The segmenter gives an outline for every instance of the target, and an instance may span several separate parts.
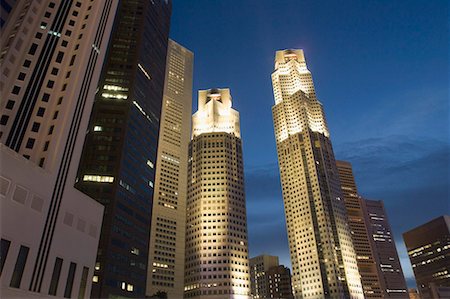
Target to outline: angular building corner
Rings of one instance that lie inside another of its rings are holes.
[[[78,164],[99,79],[117,7],[119,0],[91,1],[17,1],[6,22],[2,23],[0,67],[1,75],[1,122],[0,129],[1,171],[0,209],[1,215],[1,296],[7,298],[88,297],[90,293],[103,212],[103,206],[74,188]]]
[[[232,108],[232,101],[229,89],[199,90],[198,103],[198,110],[193,116],[192,139],[189,145],[188,164],[188,199],[187,204],[185,284],[185,298],[226,298],[245,299],[250,298],[250,282],[248,250],[245,195],[241,136],[240,132],[239,113]]]
[[[156,166],[151,162],[151,167],[156,167],[154,194],[150,232],[150,242],[146,294],[150,296],[155,294],[159,291],[167,293],[168,298],[183,298],[184,286],[185,242],[186,218],[187,182],[188,149],[191,131],[192,92],[193,76],[193,62],[194,56],[192,52],[172,40],[169,40],[167,55],[164,91],[161,115],[160,128]]]
[[[275,67],[272,77],[275,104],[272,109],[281,181],[292,267],[292,282],[295,298],[364,298],[350,231],[347,221],[347,217],[333,151],[322,105],[317,99],[311,74],[307,67],[303,50],[284,50],[276,52]]]

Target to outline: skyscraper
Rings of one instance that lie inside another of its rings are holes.
[[[210,89],[199,91],[198,110],[193,116],[192,140],[189,145],[188,164],[188,187],[186,245],[185,286],[185,298],[248,298],[250,291],[246,215],[242,150],[240,130],[239,113],[232,108],[232,101],[229,89]]]
[[[106,60],[99,83],[78,172],[78,183],[76,187],[104,205],[105,209],[91,296],[99,298],[116,296],[141,298],[145,296],[147,273],[150,227],[157,147],[160,117],[163,94],[169,27],[171,11],[171,1],[159,0],[124,0],[120,1]]]
[[[293,299],[292,291],[290,269],[279,264],[278,256],[261,255],[250,259],[251,295],[256,299]]]
[[[311,74],[307,68],[303,50],[283,50],[276,52],[275,67],[272,77],[275,104],[272,108],[282,188],[292,266],[293,267],[292,280],[295,298],[364,298],[350,231],[347,221],[347,216],[334,155],[322,106],[317,99]]]
[[[406,283],[396,248],[395,241],[384,206],[383,202],[374,200],[362,199],[363,207],[367,229],[373,252],[374,257],[377,267],[381,290],[381,298],[409,298]]]
[[[117,7],[118,1],[112,0],[90,2],[80,1],[18,1],[2,29],[0,65],[1,79],[0,129],[1,169],[0,209],[1,213],[1,295],[6,298],[17,298],[54,296],[83,298],[89,295],[103,212],[102,206],[74,188],[76,173],[91,109]]]
[[[187,157],[190,134],[192,98],[193,66],[193,53],[172,40],[169,40],[166,68],[166,73],[163,102],[161,116],[157,158],[156,165],[155,186],[150,237],[149,261],[147,281],[147,294],[152,295],[159,291],[167,292],[168,298],[182,298],[184,291],[184,273],[187,185]]]
[[[403,237],[414,273],[417,285],[421,298],[427,299],[430,298],[449,298],[450,292],[450,216],[446,215],[434,219],[411,230],[403,234]]]
[[[353,242],[357,257],[357,261],[365,297],[368,298],[408,298],[406,284],[392,233],[382,201],[375,201],[363,199],[358,193],[352,169],[352,165],[348,162],[344,161],[336,161],[341,183],[342,191],[348,215],[349,224],[352,234]]]

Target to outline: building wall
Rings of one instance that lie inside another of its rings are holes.
[[[440,298],[439,292],[444,294],[449,293],[450,281],[450,216],[444,215],[415,228],[403,234],[403,237],[414,273],[417,285],[421,298]]]
[[[77,188],[104,205],[105,210],[91,296],[95,298],[113,296],[141,298],[145,296],[146,291],[149,241],[155,170],[151,165],[155,165],[163,94],[168,39],[171,10],[171,1],[123,0],[119,4],[112,35],[97,92],[79,168]]]
[[[212,89],[205,91],[199,91],[199,109],[193,116],[193,135],[189,146],[188,163],[188,191],[187,214],[185,281],[185,298],[249,298],[250,292],[246,214],[242,150],[242,143],[240,138],[239,115],[237,111],[231,108],[231,98],[229,89]]]
[[[166,74],[157,157],[156,166],[155,185],[150,236],[149,260],[147,282],[147,295],[152,295],[159,291],[167,292],[168,298],[182,298],[184,291],[184,271],[186,216],[188,146],[190,140],[191,124],[192,91],[193,69],[193,53],[175,42],[169,39],[167,59]]]
[[[384,206],[383,201],[378,201],[363,199],[362,202],[366,220],[367,228],[373,248],[374,256],[380,279],[380,284],[383,298],[408,298],[408,291],[395,244],[395,240],[392,232]]]
[[[268,296],[265,298],[282,299],[292,299],[293,297],[292,290],[291,277],[289,268],[280,265],[269,268],[267,272],[268,288]]]
[[[251,293],[254,298],[266,298],[268,295],[267,271],[272,267],[279,265],[279,259],[277,256],[262,255],[249,259],[250,269],[250,279]]]
[[[2,163],[1,168],[1,204],[2,261],[1,292],[3,297],[17,297],[76,296],[82,298],[89,296],[103,212],[102,206],[74,188],[78,163],[92,105],[118,2],[109,0],[89,3],[74,1],[19,1],[9,17],[9,21],[2,30],[1,43],[1,119],[0,134]]]
[[[10,14],[11,14],[17,1],[18,0],[2,0],[0,3],[0,33],[1,31],[5,25],[8,19]]]
[[[344,161],[336,161],[338,171],[341,183],[342,193],[344,197],[346,207],[348,216],[349,225],[352,232],[352,237],[357,259],[358,267],[361,278],[364,294],[366,298],[382,298],[382,293],[381,284],[374,255],[374,249],[371,244],[371,237],[368,232],[365,214],[363,210],[363,199],[359,196],[353,173],[351,163]]]
[[[285,50],[276,52],[275,69],[272,76],[275,104],[272,108],[284,204],[293,272],[293,286],[295,298],[339,298],[343,296],[353,298],[363,298],[363,293],[350,232],[336,164],[322,105],[317,101],[311,74],[307,68],[302,50]]]

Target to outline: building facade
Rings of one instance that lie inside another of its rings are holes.
[[[392,233],[382,201],[375,201],[363,199],[358,193],[353,173],[351,163],[344,161],[336,161],[337,166],[340,178],[342,191],[344,198],[354,245],[357,257],[357,261],[364,292],[365,298],[408,298],[407,289],[406,284]]]
[[[336,161],[336,163],[341,183],[342,192],[346,207],[348,216],[348,222],[352,233],[353,243],[357,258],[357,262],[365,298],[382,298],[382,292],[380,279],[378,275],[378,268],[375,260],[372,246],[366,224],[366,219],[363,207],[362,199],[359,195],[353,174],[352,166],[349,162],[343,161]]]
[[[334,155],[322,106],[317,99],[311,74],[307,68],[302,50],[285,50],[276,52],[275,67],[272,77],[275,104],[272,108],[284,204],[292,266],[292,281],[295,298],[364,298],[350,231],[347,221],[347,216]]]
[[[414,273],[417,285],[421,298],[448,298],[450,294],[450,216],[445,215],[434,219],[403,234],[403,237]]]
[[[242,149],[240,130],[239,113],[232,108],[232,101],[229,89],[210,89],[199,91],[198,110],[193,116],[192,139],[189,145],[188,164],[188,188],[186,242],[185,287],[185,298],[249,298],[250,292],[250,281],[248,257],[247,231]]]
[[[408,298],[408,292],[406,283],[398,255],[393,234],[391,229],[383,202],[374,200],[362,199],[362,205],[365,216],[365,220],[373,252],[374,259],[377,267],[381,290],[381,298]]]
[[[78,172],[77,188],[102,204],[105,208],[91,296],[97,298],[118,297],[144,298],[146,291],[148,256],[152,203],[154,187],[158,135],[164,84],[167,49],[171,10],[171,1],[124,0],[120,1],[106,59],[103,68],[91,116]]]
[[[88,2],[54,1],[18,1],[2,29],[0,65],[1,113],[0,123],[1,177],[0,207],[1,215],[1,295],[6,298],[47,297],[89,297],[104,207],[74,188],[76,174],[90,114],[118,3],[114,0]]]
[[[277,256],[261,255],[250,259],[250,268],[251,292],[252,298],[259,299],[273,298],[278,299],[293,299],[290,270],[282,265],[279,265],[279,261]]]
[[[187,174],[187,156],[191,130],[192,91],[193,75],[193,53],[174,41],[169,40],[167,57],[164,93],[161,115],[155,182],[150,238],[149,259],[147,282],[147,295],[151,295],[159,291],[166,292],[169,298],[183,298],[184,289],[185,236],[186,222]]]

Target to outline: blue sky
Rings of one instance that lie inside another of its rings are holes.
[[[274,102],[270,77],[272,71],[275,51],[288,48],[304,48],[308,66],[312,73],[318,97],[324,106],[336,157],[352,163],[359,191],[366,198],[384,200],[409,286],[414,284],[412,273],[401,236],[403,232],[445,213],[449,214],[449,167],[450,163],[449,118],[449,23],[448,1],[265,1],[173,0],[171,37],[194,52],[194,87],[193,104],[196,111],[197,90],[218,87],[227,87],[231,89],[234,107],[241,113],[241,125],[244,151],[250,255],[267,254],[279,255],[282,263],[290,265],[271,111]]]

